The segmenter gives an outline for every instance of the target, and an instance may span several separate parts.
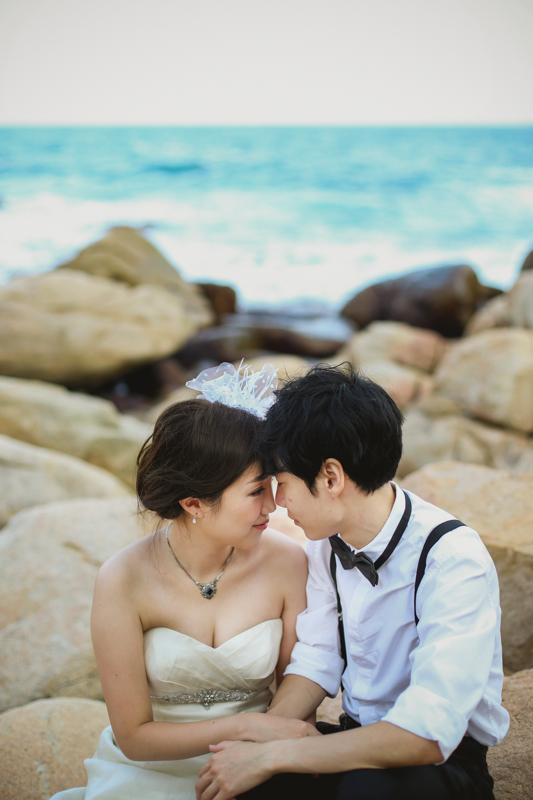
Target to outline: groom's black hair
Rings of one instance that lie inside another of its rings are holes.
[[[276,401],[269,410],[257,444],[259,455],[267,474],[288,472],[305,481],[310,491],[314,492],[315,481],[324,462],[329,458],[337,459],[350,479],[366,494],[374,492],[395,476],[402,452],[402,413],[384,389],[345,363],[338,366],[318,365],[301,377],[290,379],[276,393]]]

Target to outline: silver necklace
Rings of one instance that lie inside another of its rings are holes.
[[[178,565],[185,573],[198,587],[202,596],[207,599],[212,599],[217,592],[217,588],[216,584],[221,577],[234,552],[234,548],[232,548],[231,552],[225,562],[221,571],[213,581],[203,584],[192,577],[177,558],[170,544],[168,536],[168,531],[172,523],[169,523],[165,532],[167,544],[172,555]]]

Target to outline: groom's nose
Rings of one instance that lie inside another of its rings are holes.
[[[285,498],[284,499],[283,487],[278,484],[276,491],[275,500],[277,505],[282,507],[286,507]]]

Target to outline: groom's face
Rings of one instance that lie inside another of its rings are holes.
[[[311,492],[304,481],[290,473],[285,472],[276,474],[277,488],[275,499],[278,505],[287,509],[288,515],[297,525],[303,529],[307,538],[313,540],[319,540],[335,534],[337,531],[336,526],[329,513],[323,498],[320,497],[320,489],[315,495]]]

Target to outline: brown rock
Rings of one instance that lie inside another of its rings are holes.
[[[340,317],[316,314],[311,316],[300,316],[288,314],[250,313],[224,317],[224,323],[244,331],[257,342],[257,346],[263,350],[312,357],[325,357],[333,354],[350,339],[353,331],[352,326]]]
[[[521,267],[522,272],[526,271],[531,270],[533,269],[533,250],[527,254]]]
[[[231,286],[209,283],[198,283],[196,284],[207,299],[208,299],[217,319],[226,314],[232,314],[236,313],[237,297],[236,291]]]
[[[0,288],[0,372],[6,375],[62,383],[71,387],[95,386],[112,377],[126,372],[141,364],[169,355],[180,347],[199,327],[185,299],[160,287],[146,284],[132,287],[103,278],[72,270],[63,269],[32,277],[15,280]]]
[[[398,470],[398,476],[402,477],[431,463],[442,461],[455,461],[478,464],[500,469],[507,469],[513,472],[533,472],[533,442],[525,435],[481,423],[453,413],[446,416],[435,416],[416,406],[407,410],[403,430],[403,454]]]
[[[0,760],[2,764],[2,787],[0,791],[0,800],[25,800],[31,798],[37,800],[48,800],[55,793],[77,786],[85,786],[87,781],[84,759],[89,758],[94,754],[100,733],[110,723],[104,702],[75,698],[60,698],[37,701],[0,714]]]
[[[73,500],[49,504],[21,512],[12,518],[0,534],[0,673],[0,711],[44,697],[73,696],[103,699],[90,637],[90,613],[95,576],[100,565],[118,550],[158,527],[153,517],[137,515],[135,497],[120,497],[111,499]]]
[[[0,376],[0,433],[28,443],[66,453],[96,465],[112,473],[129,485],[134,485],[136,458],[141,445],[150,434],[150,426],[134,418],[119,414],[113,404],[102,399],[69,391],[60,386],[34,381],[28,381]]]
[[[422,328],[433,330],[447,337],[456,337],[461,335],[466,324],[474,312],[483,293],[474,270],[465,264],[416,270],[405,275],[375,284],[357,293],[342,309],[341,314],[352,320],[360,327],[365,327],[375,320],[394,320]]]
[[[254,332],[246,328],[229,325],[219,325],[199,331],[187,341],[185,345],[176,352],[175,356],[180,363],[187,367],[191,368],[199,363],[211,362],[215,365],[224,362],[232,362],[248,355],[261,349],[261,340]]]
[[[442,360],[435,374],[436,389],[456,402],[464,412],[479,419],[528,433],[533,430],[533,332],[519,329],[494,329],[475,334],[451,345]]]
[[[73,457],[22,442],[0,435],[0,483],[2,490],[0,497],[0,526],[5,525],[12,516],[22,509],[55,501],[75,498],[124,496],[130,494],[128,487],[114,476],[104,470]]]
[[[489,749],[488,760],[489,770],[495,781],[494,793],[496,800],[532,800],[533,793],[533,670],[524,670],[504,679],[503,696],[503,705],[510,713],[510,730],[501,745]]]
[[[139,367],[132,371],[92,389],[92,394],[111,401],[120,412],[130,412],[145,408],[153,401],[183,386],[187,378],[186,370],[171,356]]]
[[[533,493],[533,474],[512,474],[508,471],[491,469],[483,466],[453,462],[443,462],[427,466],[405,478],[402,485],[426,500],[446,510],[476,530],[481,536],[495,563],[499,575],[502,613],[502,637],[504,662],[511,671],[533,667],[533,629],[530,622],[533,617],[533,507],[531,500]]]
[[[110,279],[133,287],[148,284],[159,286],[182,298],[197,327],[212,323],[213,315],[202,291],[194,284],[183,280],[178,271],[139,231],[130,227],[121,226],[111,228],[103,238],[81,250],[74,259],[62,265],[58,269],[78,270],[92,275]]]
[[[436,332],[413,327],[404,323],[390,322],[373,322],[364,331],[355,333],[350,340],[335,356],[340,361],[346,360],[356,367],[378,361],[387,360],[429,372],[433,371],[443,355],[447,347],[447,341]]]

